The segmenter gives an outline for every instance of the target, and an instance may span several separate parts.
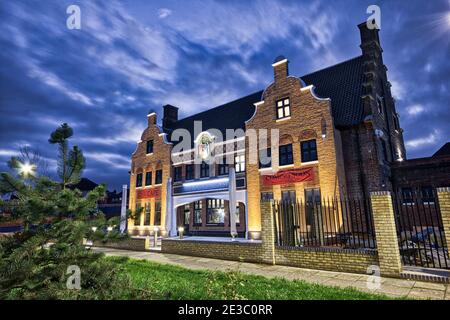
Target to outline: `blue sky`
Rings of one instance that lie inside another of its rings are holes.
[[[0,2],[0,170],[4,170],[6,160],[25,144],[37,149],[53,166],[57,151],[47,143],[49,133],[62,122],[68,122],[75,130],[73,142],[81,147],[87,160],[86,176],[97,182],[105,182],[112,189],[128,181],[129,159],[146,124],[146,114],[151,108],[161,114],[161,106],[168,103],[178,106],[183,117],[265,88],[272,80],[271,62],[281,53],[290,59],[290,74],[299,76],[360,55],[358,24],[367,18],[366,9],[372,3],[381,7],[381,39],[384,55],[405,138],[408,158],[429,156],[450,138],[449,86],[450,82],[450,0],[416,1],[393,0],[389,1],[274,1],[141,1],[137,0],[115,1],[16,0]],[[75,3],[81,7],[81,30],[69,30],[66,26],[66,7]]]

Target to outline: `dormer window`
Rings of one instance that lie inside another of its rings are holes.
[[[149,154],[153,153],[153,140],[148,140],[146,146],[146,153]]]
[[[276,104],[277,114],[277,119],[281,119],[290,117],[291,114],[290,109],[290,99],[288,98],[283,98],[285,99],[278,100]]]

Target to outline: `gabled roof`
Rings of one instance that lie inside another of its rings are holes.
[[[363,69],[363,60],[362,55],[354,58],[326,68],[300,77],[306,85],[314,85],[316,94],[323,98],[331,98],[332,111],[336,127],[342,127],[355,125],[363,121],[363,107],[361,97],[363,93],[363,82],[364,78]],[[254,103],[259,102],[262,98],[263,91],[259,91],[242,98],[188,117],[171,124],[169,128],[164,128],[164,131],[169,134],[174,130],[180,128],[187,129],[191,134],[192,139],[195,139],[194,132],[194,121],[202,121],[202,127],[203,131],[213,128],[219,129],[225,138],[226,129],[245,129],[245,121],[249,119],[253,116],[255,110]]]
[[[202,131],[214,128],[221,131],[225,140],[226,134],[226,129],[245,129],[245,121],[249,119],[253,116],[255,110],[254,103],[261,100],[262,90],[239,99],[188,117],[180,120],[171,125],[170,128],[165,128],[165,132],[169,133],[174,130],[180,128],[186,129],[190,132],[192,139],[195,139],[194,132],[194,121],[202,121]]]
[[[434,153],[432,157],[446,156],[450,155],[450,142],[448,142],[442,146],[438,151]]]
[[[301,77],[306,84],[315,86],[315,93],[322,98],[330,98],[335,125],[339,127],[351,126],[359,123],[363,121],[364,117],[362,100],[364,75],[363,70],[363,61],[362,56],[357,57]]]

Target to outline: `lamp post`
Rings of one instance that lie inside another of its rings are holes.
[[[179,238],[182,239],[183,239],[184,229],[184,227],[180,226],[178,229],[179,234]]]

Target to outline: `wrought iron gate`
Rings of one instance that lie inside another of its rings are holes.
[[[450,269],[450,262],[444,234],[442,220],[437,195],[435,189],[429,188],[423,188],[418,192],[409,188],[403,188],[393,196],[394,209],[396,218],[397,231],[399,243],[400,254],[404,265],[418,266],[429,268],[433,268]]]

